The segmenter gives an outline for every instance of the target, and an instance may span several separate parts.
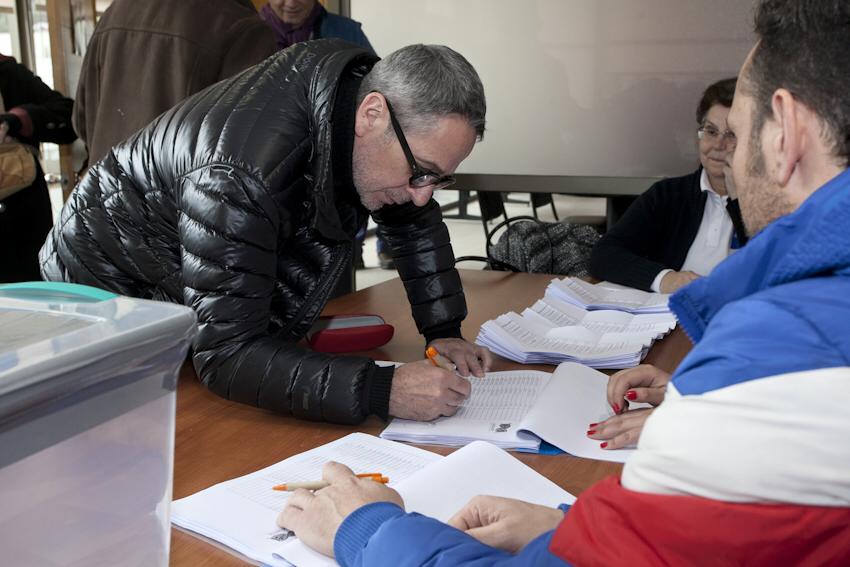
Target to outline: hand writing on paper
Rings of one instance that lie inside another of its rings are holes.
[[[469,381],[460,377],[453,372],[433,366],[429,360],[405,364],[395,369],[390,393],[389,408],[390,415],[401,418],[422,421],[429,421],[441,416],[455,415],[459,405],[469,396],[471,389]]]
[[[483,543],[513,553],[518,552],[533,540],[545,532],[555,529],[564,516],[563,512],[556,508],[532,504],[523,501],[493,496],[475,496],[464,507],[449,520],[449,525],[466,532]]]
[[[671,293],[701,277],[700,275],[692,271],[671,271],[664,275],[659,286],[661,293]]]
[[[349,468],[336,462],[329,462],[323,466],[323,479],[331,485],[315,492],[302,489],[293,492],[284,509],[277,518],[277,524],[281,527],[293,531],[300,540],[313,549],[325,555],[333,557],[333,544],[337,532],[344,519],[351,513],[364,505],[376,502],[390,502],[405,507],[402,498],[396,491],[382,484],[370,480],[357,478]]]
[[[471,373],[478,377],[483,377],[485,372],[489,371],[493,362],[493,354],[485,347],[479,346],[458,338],[448,338],[444,339],[436,339],[430,343],[439,353],[447,358],[456,365],[458,374],[465,377]]]

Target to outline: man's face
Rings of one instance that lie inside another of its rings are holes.
[[[793,207],[784,188],[777,183],[766,167],[763,138],[765,127],[771,119],[770,115],[757,133],[753,131],[755,102],[747,87],[749,56],[741,71],[731,110],[728,117],[728,126],[737,138],[737,144],[729,159],[733,180],[735,184],[743,218],[749,234],[754,235],[776,219],[793,211]]]
[[[304,22],[316,3],[316,0],[268,0],[272,10],[284,23],[296,26]]]
[[[429,201],[433,193],[432,187],[412,188],[409,184],[411,169],[397,138],[387,132],[392,132],[387,119],[376,122],[373,129],[367,129],[361,124],[356,128],[359,134],[355,136],[353,159],[353,179],[362,203],[368,210],[373,211],[385,205],[406,203],[412,200],[416,206],[423,206]],[[457,115],[449,115],[438,120],[434,126],[422,134],[404,133],[417,164],[440,175],[451,175],[463,160],[472,152],[476,139],[476,133],[467,120]]]

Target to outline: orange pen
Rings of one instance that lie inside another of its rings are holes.
[[[303,488],[309,490],[318,490],[327,487],[329,483],[323,480],[319,480],[315,481],[303,481],[286,483],[273,486],[272,489],[278,491],[293,491],[299,488]],[[385,484],[389,482],[389,478],[381,474],[383,473],[362,473],[355,475],[359,478],[371,480],[380,483]]]
[[[434,366],[450,371],[454,372],[456,369],[455,365],[448,359],[439,353],[433,346],[429,346],[426,350],[425,354]]]

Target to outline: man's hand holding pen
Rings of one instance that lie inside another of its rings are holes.
[[[435,339],[428,345],[428,349],[434,349],[440,357],[455,367],[456,372],[461,376],[467,377],[471,374],[478,377],[483,377],[485,372],[489,371],[493,362],[493,355],[487,348],[473,344],[459,338]]]
[[[488,349],[468,343],[462,339],[437,339],[430,344],[426,352],[427,360],[402,365],[396,369],[393,378],[389,406],[389,412],[391,416],[420,421],[429,421],[442,416],[450,416],[456,413],[457,409],[470,394],[471,388],[469,381],[465,379],[471,373],[482,377],[492,364],[492,355]]]
[[[469,396],[471,389],[470,382],[452,371],[435,366],[428,360],[401,365],[395,370],[389,402],[389,412],[391,416],[420,421],[429,421],[439,417],[452,415],[457,412],[457,407]]]
[[[347,466],[334,462],[329,462],[323,466],[323,481],[327,486],[314,492],[303,488],[297,489],[289,498],[286,506],[276,519],[279,526],[293,531],[299,539],[312,548],[328,556],[334,557],[333,543],[337,532],[344,519],[354,511],[367,504],[378,502],[388,502],[404,508],[403,500],[396,491],[382,483],[369,478],[358,478]]]

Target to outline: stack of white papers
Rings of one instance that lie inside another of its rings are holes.
[[[321,478],[321,466],[329,460],[344,462],[356,472],[380,472],[390,477],[390,485],[402,495],[406,508],[447,522],[473,495],[487,494],[520,499],[547,506],[575,502],[573,496],[503,451],[487,443],[474,443],[445,457],[423,450],[359,433],[354,433],[334,442],[290,458],[254,473],[219,484],[173,503],[171,520],[175,525],[219,542],[252,560],[275,566],[337,565],[335,561],[310,549],[291,533],[276,526],[276,517],[286,504],[289,493],[272,491],[272,486],[289,481]]]
[[[571,361],[597,368],[617,369],[636,366],[647,353],[652,344],[675,328],[676,318],[666,307],[667,295],[647,293],[622,287],[604,287],[569,278],[553,280],[546,290],[545,297],[520,314],[510,312],[483,324],[476,342],[504,357],[522,363],[540,363],[555,364]],[[602,309],[603,304],[617,308]]]
[[[548,333],[551,328],[515,313],[509,312],[483,324],[475,342],[506,358],[525,364],[559,364],[563,362],[576,362],[595,368],[616,369],[636,366],[647,353],[651,342],[630,334],[604,333],[600,334],[581,326],[566,327],[556,336]]]
[[[627,334],[641,337],[641,341],[660,339],[676,327],[676,318],[671,312],[648,314],[633,314],[616,310],[598,310],[588,311],[558,299],[548,292],[544,298],[538,301],[530,308],[523,311],[522,316],[538,321],[551,329],[547,331],[547,335],[556,338],[563,332],[558,329],[580,326],[600,334]]]
[[[559,280],[553,280],[547,289],[548,293],[561,300],[587,310],[606,309],[624,311],[630,313],[664,313],[669,312],[668,302],[670,295],[666,294],[646,292],[606,282],[591,284],[580,279],[567,277]]]
[[[614,414],[607,402],[608,376],[585,366],[573,363],[564,363],[557,368],[554,374],[534,371],[517,371],[489,373],[483,378],[470,378],[472,393],[454,416],[440,418],[430,422],[422,422],[394,419],[381,434],[383,438],[411,442],[454,446],[467,444],[475,439],[484,440],[504,448],[537,451],[542,439],[575,456],[623,463],[633,453],[633,449],[607,450],[601,448],[599,442],[588,438],[586,434],[588,424],[603,421]],[[636,408],[647,406],[639,404],[629,407]]]

